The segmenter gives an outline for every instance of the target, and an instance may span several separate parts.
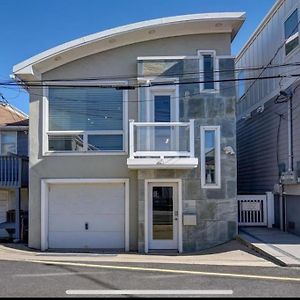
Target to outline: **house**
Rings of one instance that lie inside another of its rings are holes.
[[[300,122],[299,118],[300,110],[299,74],[298,65],[300,60],[299,33],[299,21],[300,1],[290,0],[278,0],[268,13],[237,56],[236,61],[236,67],[239,72],[239,78],[259,78],[255,80],[249,80],[241,81],[239,85],[239,99],[237,105],[237,143],[238,165],[238,194],[263,194],[268,191],[274,195],[274,209],[275,213],[273,226],[300,235],[300,146],[299,142]],[[264,66],[262,69],[254,67]]]
[[[236,178],[236,155],[224,153],[224,147],[236,148],[236,122],[235,111],[236,95],[234,83],[223,80],[234,80],[234,60],[231,54],[231,43],[244,21],[245,13],[209,13],[162,18],[118,27],[75,40],[46,51],[15,66],[13,70],[17,82],[27,86],[30,94],[30,179],[29,246],[43,250],[72,248],[85,249],[119,249],[144,253],[161,250],[173,250],[179,252],[198,251],[233,239],[237,231]]]
[[[13,106],[2,101],[0,104],[0,152],[1,150],[0,159],[0,240],[26,240],[27,236],[28,208],[28,116]]]

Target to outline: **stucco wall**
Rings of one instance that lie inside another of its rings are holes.
[[[30,132],[29,136],[30,142],[30,188],[29,247],[40,248],[41,237],[41,188],[41,179],[52,178],[130,178],[130,250],[136,250],[138,245],[138,182],[137,171],[129,171],[126,163],[127,155],[83,156],[64,156],[42,157],[42,90],[38,88],[32,88],[30,92]],[[196,55],[198,49],[205,50],[216,50],[218,55],[230,55],[230,34],[205,34],[178,37],[142,43],[119,48],[80,59],[46,73],[42,76],[44,80],[72,78],[101,77],[105,79],[122,75],[128,79],[128,75],[137,76],[137,57],[151,55]],[[129,91],[129,114],[128,119],[138,119],[137,90]],[[196,143],[196,151],[199,151],[199,143]],[[223,108],[227,107],[227,103],[223,102]],[[233,124],[231,120],[226,126],[230,126]],[[197,176],[192,181],[196,184]],[[224,192],[228,185],[223,185]],[[212,112],[211,118],[216,119]],[[210,198],[217,199],[215,195]]]

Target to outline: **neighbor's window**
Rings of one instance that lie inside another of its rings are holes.
[[[212,51],[204,51],[200,50],[198,51],[199,59],[200,83],[200,91],[205,92],[213,92],[219,90],[219,83],[216,81],[219,79],[218,68],[218,59],[216,59],[216,55],[215,51],[211,50]]]
[[[246,90],[245,87],[246,87],[245,84],[245,70],[240,70],[238,74],[238,80],[239,78],[238,85],[238,99],[239,99],[244,95]]]
[[[296,48],[299,44],[299,40],[298,21],[298,10],[296,9],[289,17],[285,22],[284,24],[285,38],[285,51],[286,55],[287,55]]]
[[[201,184],[203,188],[219,188],[221,180],[220,175],[220,126],[202,126],[201,129]]]
[[[1,132],[1,155],[9,155],[7,154],[12,153],[16,154],[17,150],[17,136],[16,132]]]
[[[48,98],[48,113],[49,117],[48,128],[48,151],[122,151],[123,150],[123,91],[114,88],[86,87],[82,86],[73,88],[59,87],[49,87]]]

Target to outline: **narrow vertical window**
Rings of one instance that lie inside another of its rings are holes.
[[[204,89],[207,90],[213,90],[215,87],[213,80],[214,82],[214,59],[212,55],[203,55],[203,61],[204,79]]]
[[[295,49],[299,44],[299,40],[298,21],[298,10],[296,9],[288,18],[285,22],[284,24],[285,42],[285,51],[286,55],[287,55]]]
[[[219,90],[219,86],[218,81],[219,77],[218,72],[218,59],[216,59],[216,51],[212,50],[200,50],[198,51],[199,59],[200,83],[200,91],[205,92],[215,92]]]
[[[220,126],[202,126],[201,129],[201,182],[202,188],[220,188],[221,183],[220,160]]]
[[[241,70],[240,72],[239,70],[238,77],[239,81],[238,82],[238,100],[242,98],[242,97],[245,93],[246,89],[245,88],[245,70]]]

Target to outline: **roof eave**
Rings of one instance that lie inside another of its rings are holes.
[[[55,68],[79,58],[101,52],[128,45],[133,41],[136,43],[168,37],[192,34],[209,33],[219,33],[226,32],[231,33],[231,40],[233,40],[245,20],[245,13],[239,12],[234,13],[221,13],[199,14],[164,18],[141,22],[114,28],[80,38],[63,44],[45,51],[14,66],[13,71],[14,75],[23,81],[35,80],[41,78],[41,74]],[[216,24],[223,24],[217,28]]]

